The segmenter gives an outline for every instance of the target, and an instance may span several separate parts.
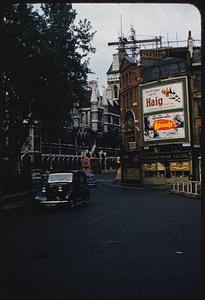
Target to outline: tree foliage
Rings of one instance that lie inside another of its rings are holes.
[[[87,76],[91,71],[89,68],[89,54],[96,52],[91,43],[95,33],[92,29],[90,22],[86,19],[80,22],[76,25],[75,21],[76,17],[76,12],[69,3],[60,3],[58,4],[41,4],[41,14],[30,4],[18,4],[10,6],[5,12],[4,23],[4,64],[3,73],[4,77],[5,107],[5,118],[4,122],[5,134],[8,138],[10,142],[7,151],[15,157],[19,152],[22,144],[26,137],[27,133],[25,123],[29,124],[30,121],[36,119],[40,120],[43,128],[51,132],[55,129],[56,132],[60,131],[63,125],[68,118],[68,113],[74,103],[83,101],[84,91],[86,86]]]
[[[4,127],[6,147],[5,149],[6,155],[9,160],[9,166],[12,168],[20,152],[21,147],[28,133],[28,129],[23,122],[31,116],[31,108],[32,100],[35,96],[33,92],[35,83],[34,80],[34,74],[32,71],[32,60],[34,55],[36,42],[38,34],[37,28],[35,28],[33,20],[34,19],[34,15],[32,11],[32,6],[23,4],[9,7],[5,14],[4,21],[4,54],[3,77],[3,84],[5,96],[5,101],[4,106],[5,110],[4,119]]]

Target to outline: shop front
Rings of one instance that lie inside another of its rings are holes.
[[[189,178],[190,176],[190,170],[191,172],[190,165],[190,161],[179,161],[175,162],[170,162],[170,169],[171,177],[177,178],[181,178],[181,177],[185,178]]]
[[[142,157],[142,181],[144,184],[157,185],[172,184],[176,179],[190,179],[192,172],[192,166],[191,153],[187,152],[182,152],[180,153],[155,153],[147,155],[143,154]]]
[[[122,167],[123,171],[123,182],[126,183],[138,184],[141,183],[141,171],[139,155],[136,153],[129,153],[124,156]]]
[[[166,178],[165,169],[165,165],[159,162],[154,161],[156,162],[143,163],[142,166],[142,180],[144,184],[147,184],[162,185],[166,184]]]

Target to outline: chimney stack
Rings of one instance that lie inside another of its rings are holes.
[[[191,35],[191,31],[189,31],[188,34],[187,46],[188,50],[190,53],[190,58],[192,58],[193,54],[193,39]]]

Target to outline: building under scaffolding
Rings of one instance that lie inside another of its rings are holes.
[[[122,139],[121,150],[121,160],[122,180],[128,182],[150,184],[170,184],[177,178],[191,178],[195,180],[200,180],[201,176],[201,157],[200,146],[201,124],[201,50],[200,46],[195,46],[190,31],[185,46],[170,46],[175,42],[169,41],[165,47],[160,36],[152,39],[142,40],[136,40],[135,33],[132,29],[130,39],[120,37],[118,42],[114,42],[107,44],[110,46],[117,46],[120,59],[120,97],[121,119],[121,135]],[[156,47],[149,47],[151,42]],[[176,41],[177,45],[182,44],[180,41]]]

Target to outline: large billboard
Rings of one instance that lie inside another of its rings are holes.
[[[141,108],[142,132],[142,145],[155,144],[166,144],[172,142],[178,143],[190,141],[189,116],[188,102],[187,81],[187,77],[179,77],[170,79],[162,80],[159,82],[154,82],[140,85]]]

